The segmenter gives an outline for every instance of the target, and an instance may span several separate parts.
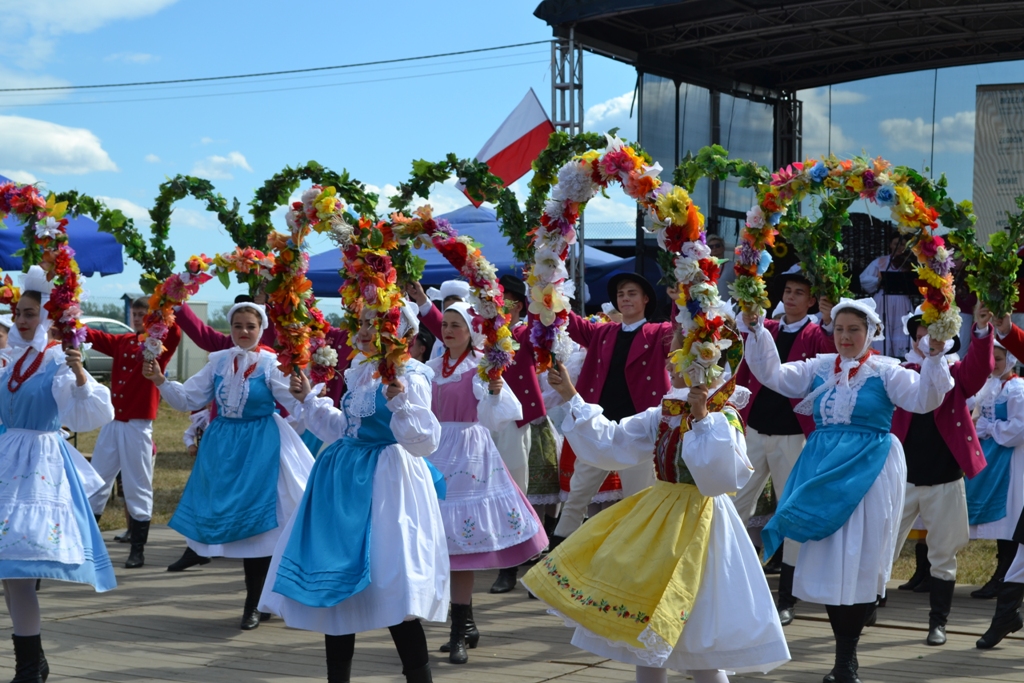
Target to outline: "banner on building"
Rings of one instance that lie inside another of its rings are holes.
[[[1007,212],[1016,213],[1015,197],[1024,194],[1024,84],[1002,84],[998,85],[978,85],[976,91],[976,119],[974,155],[973,199],[979,242],[986,243],[990,234],[1007,228]]]

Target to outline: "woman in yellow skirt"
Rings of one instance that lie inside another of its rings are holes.
[[[728,672],[768,672],[791,659],[767,582],[753,546],[727,494],[736,491],[749,479],[752,470],[746,457],[742,423],[737,412],[750,394],[733,383],[685,388],[685,379],[670,368],[673,388],[660,405],[616,423],[605,419],[599,406],[583,402],[561,365],[549,372],[549,382],[569,403],[562,430],[579,458],[609,471],[653,460],[658,479],[655,485],[598,514],[532,569],[521,581],[575,631],[572,644],[599,655],[636,666],[637,683],[665,683],[668,668],[691,675],[697,683],[727,683]],[[677,332],[673,350],[681,343]]]

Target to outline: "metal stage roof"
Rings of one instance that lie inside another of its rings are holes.
[[[710,0],[543,0],[534,13],[553,27],[556,35],[567,37],[570,26],[575,29],[575,39],[586,47],[633,64],[641,71],[736,94],[774,99],[784,92],[889,74],[978,63],[1024,59],[1024,2],[1009,0]]]

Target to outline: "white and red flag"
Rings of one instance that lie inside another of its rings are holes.
[[[506,187],[530,171],[533,161],[546,146],[550,135],[555,129],[534,92],[531,88],[524,98],[486,143],[475,158],[488,164],[491,173],[503,180]],[[467,195],[475,207],[481,204]],[[465,194],[465,189],[461,183],[457,186]]]

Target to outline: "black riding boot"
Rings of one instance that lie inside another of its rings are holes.
[[[253,630],[259,626],[260,621],[266,620],[257,608],[271,560],[270,556],[260,558],[244,558],[243,565],[245,574],[246,596],[243,613],[240,625],[240,630]],[[270,618],[268,613],[265,617]]]
[[[782,563],[781,567],[778,594],[778,603],[777,607],[780,620],[782,626],[786,626],[793,622],[794,614],[794,609],[799,600],[792,595],[795,566]]]
[[[861,683],[858,676],[857,645],[860,637],[836,637],[836,650],[834,667],[830,673],[824,677],[823,683]]]
[[[449,645],[449,662],[455,664],[465,664],[468,660],[468,630],[471,624],[475,631],[475,625],[472,621],[470,605],[453,604],[451,606],[451,618],[452,622]],[[477,641],[479,636],[477,631]]]
[[[16,659],[15,676],[10,683],[45,683],[49,674],[49,667],[42,649],[40,635],[28,636],[12,635]]]
[[[915,590],[926,578],[930,576],[930,562],[928,558],[928,549],[926,543],[919,541],[915,546],[916,567],[914,575],[905,583],[898,586],[898,590]]]
[[[496,580],[489,590],[490,593],[495,594],[507,593],[513,590],[516,586],[518,573],[518,566],[513,567],[500,569]]]
[[[475,623],[472,608],[472,604],[467,605],[460,605],[459,607],[465,608],[467,614],[465,630],[463,632],[466,646],[470,649],[476,648],[480,638],[480,634]],[[451,652],[451,640],[439,647],[439,651],[444,652]],[[452,612],[454,616],[455,606],[453,603],[452,608]]]
[[[871,603],[835,606],[830,604],[826,606],[830,624],[836,641],[835,663],[831,672],[823,678],[823,683],[861,683],[858,677],[858,663],[856,654],[857,646]]]
[[[1019,544],[1010,540],[997,540],[997,566],[993,575],[983,587],[970,594],[972,598],[981,599],[989,599],[996,598],[1000,593],[1002,581],[1014,559]]]
[[[328,683],[349,683],[351,676],[351,667],[354,651],[355,634],[348,634],[340,636],[325,635],[325,650],[328,675],[327,679]]]
[[[1008,635],[1021,629],[1024,625],[1019,610],[1024,600],[1024,583],[1004,582],[997,600],[995,612],[990,627],[986,632],[976,643],[976,647],[980,649],[988,649],[993,647]]]
[[[148,534],[151,522],[149,520],[143,521],[133,520],[130,543],[131,543],[129,556],[125,563],[125,568],[138,568],[144,566],[144,547],[148,539]]]
[[[932,588],[930,595],[929,632],[926,641],[927,645],[936,646],[944,645],[946,641],[946,626],[955,587],[955,580],[943,580],[931,577]]]
[[[211,562],[210,558],[201,556],[189,547],[186,548],[181,558],[167,567],[167,571],[174,572],[181,572],[191,567],[198,565],[204,565]]]

